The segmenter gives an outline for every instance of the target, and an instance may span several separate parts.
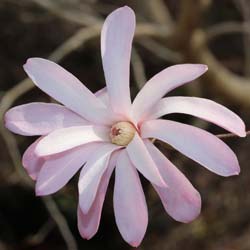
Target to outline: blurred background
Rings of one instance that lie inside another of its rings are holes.
[[[1,121],[0,152],[0,250],[22,250],[35,249],[39,250],[60,249],[133,249],[122,240],[114,221],[112,199],[113,181],[111,181],[104,206],[100,228],[96,236],[90,241],[82,240],[78,232],[76,218],[77,194],[77,184],[78,176],[74,177],[67,186],[54,195],[45,198],[35,197],[34,185],[21,166],[21,154],[34,139],[11,134],[3,127],[2,118],[4,112],[12,106],[34,101],[48,102],[53,101],[38,89],[27,79],[22,67],[27,58],[34,56],[48,58],[59,63],[75,75],[93,92],[105,86],[100,53],[100,29],[104,19],[108,14],[119,6],[128,5],[135,9],[137,20],[137,30],[133,46],[131,70],[131,89],[133,97],[148,79],[156,73],[168,66],[180,63],[203,63],[208,65],[209,71],[197,81],[173,91],[169,95],[185,95],[205,97],[223,104],[234,111],[243,118],[250,130],[250,0],[123,0],[0,0],[0,117]],[[178,250],[183,249],[198,250],[250,250],[250,138],[234,138],[222,138],[237,154],[242,170],[239,176],[227,178],[219,177],[178,153],[159,146],[166,154],[185,174],[200,192],[203,200],[201,215],[191,224],[182,224],[175,221],[166,214],[159,199],[149,183],[142,178],[143,185],[147,200],[149,212],[149,226],[143,242],[138,249],[147,250]],[[217,134],[226,133],[217,127],[195,118],[183,115],[172,115],[167,118],[195,125]]]

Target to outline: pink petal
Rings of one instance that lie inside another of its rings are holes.
[[[137,247],[141,242],[145,234],[147,228],[148,220],[148,213],[145,198],[138,174],[136,170],[132,165],[125,150],[122,151],[117,160],[117,164],[115,174],[114,199],[114,211],[115,215],[116,223],[121,234],[125,241],[134,247]]]
[[[242,137],[246,135],[245,129],[245,125],[241,118],[231,111],[225,107],[217,103],[210,100],[201,98],[193,97],[169,97],[162,99],[154,106],[149,115],[146,119],[156,119],[164,115],[174,113],[182,113],[192,115],[206,120],[224,128],[225,129]]]
[[[167,68],[156,75],[149,80],[142,89],[137,95],[134,101],[132,106],[133,114],[134,118],[139,122],[143,117],[144,113],[148,110],[162,98],[166,94],[172,90],[199,77],[207,71],[207,66],[199,64],[181,64],[173,66]]]
[[[112,120],[108,111],[103,103],[73,75],[55,63],[51,61],[40,58],[30,58],[24,66],[24,69],[36,86],[49,95],[58,101],[62,103],[67,107],[85,118],[90,121],[100,124],[111,124]]]
[[[126,150],[128,153],[129,157],[131,161],[135,166],[142,174],[146,178],[151,182],[159,186],[166,186],[166,185],[159,172],[157,167],[148,152],[144,143],[137,133],[136,133],[132,141],[130,142],[126,148]]]
[[[34,151],[36,147],[39,142],[43,137],[41,137],[38,139],[27,148],[23,155],[22,160],[22,164],[28,173],[30,177],[34,180],[36,180],[43,164],[44,164],[44,159],[40,157],[37,156]]]
[[[100,145],[99,143],[93,143],[78,147],[68,151],[52,156],[46,160],[42,167],[37,179],[36,186],[36,195],[42,196],[51,194],[56,192],[64,186],[75,174],[83,165],[89,157]]]
[[[158,168],[163,178],[168,185],[168,187],[164,188],[159,187],[155,185],[153,186],[159,195],[167,213],[176,220],[182,222],[186,223],[190,222],[196,218],[200,214],[201,206],[201,198],[198,192],[192,185],[188,180],[168,159],[150,142],[146,140],[146,145],[149,152],[154,161]]]
[[[103,64],[107,87],[111,105],[114,111],[119,114],[128,114],[130,110],[131,103],[130,96],[129,84],[130,80],[129,78],[131,50],[132,44],[135,28],[135,16],[133,10],[126,6],[116,10],[109,15],[105,21],[102,31],[101,36],[101,44],[102,58]]]
[[[99,227],[102,210],[103,204],[105,197],[109,181],[112,173],[116,164],[117,156],[118,152],[115,152],[111,155],[110,160],[107,169],[103,175],[100,182],[95,199],[90,209],[87,214],[84,214],[81,210],[80,206],[78,206],[78,228],[80,233],[83,238],[89,239],[93,237],[96,233]]]
[[[97,126],[74,126],[76,127],[65,128],[56,130],[43,138],[38,144],[34,152],[39,156],[43,156],[50,155],[62,152],[84,144],[92,142],[98,142],[109,141],[108,132],[109,134],[109,128],[105,127]]]
[[[96,196],[97,190],[102,177],[108,165],[110,157],[113,151],[114,151],[120,148],[116,145],[108,143],[106,143],[100,148],[96,151],[96,153],[91,156],[85,166],[82,170],[80,174],[79,183],[78,181],[79,199],[79,205],[81,209],[84,214],[88,213],[88,212],[91,207]]]
[[[10,130],[15,133],[27,136],[41,135],[45,135],[57,129],[62,128],[81,125],[87,125],[88,123],[86,120],[76,114],[65,107],[57,104],[49,103],[30,103],[15,107],[9,110],[5,115],[5,126]]]
[[[215,136],[201,129],[188,125],[172,121],[166,120],[151,120],[153,121],[148,121],[142,124],[141,129],[141,133],[143,138],[156,138],[165,142],[169,144],[176,149],[188,157],[199,163],[211,171],[219,175],[226,176],[237,175],[240,171],[238,160],[233,152],[225,143]]]
[[[107,87],[105,87],[101,89],[95,93],[96,97],[104,103],[106,107],[109,107],[110,103],[109,102],[109,98],[107,90]]]

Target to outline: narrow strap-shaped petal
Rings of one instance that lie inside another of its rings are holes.
[[[103,103],[73,75],[57,64],[51,61],[40,58],[30,58],[24,66],[24,69],[29,76],[37,87],[55,99],[60,102],[73,111],[82,116],[86,119],[93,122],[100,124],[111,124],[112,120],[108,111]]]
[[[38,176],[36,184],[36,195],[42,196],[51,194],[56,192],[64,186],[74,175],[83,165],[94,151],[100,147],[100,143],[90,143],[64,152],[56,155],[51,156],[47,159],[45,161]]]
[[[159,172],[158,169],[155,164],[148,152],[144,144],[144,143],[137,133],[136,133],[133,139],[128,145],[125,150],[128,152],[129,157],[131,161],[134,165],[141,173],[146,178],[151,182],[157,185],[162,186],[166,186],[166,185]]]
[[[86,120],[70,110],[65,107],[61,105],[50,103],[30,103],[18,106],[17,106],[9,110],[5,115],[5,126],[11,131],[15,133],[27,136],[45,135],[57,129],[69,127],[74,126],[85,125],[90,124]]]
[[[131,48],[135,29],[135,16],[133,10],[126,6],[116,10],[109,15],[105,21],[102,29],[101,38],[101,48],[103,65],[106,81],[109,96],[111,105],[114,111],[119,114],[128,114],[130,110],[131,102],[129,85]]]
[[[175,113],[182,113],[192,115],[208,121],[213,123],[233,133],[242,137],[246,135],[245,129],[245,125],[241,118],[233,112],[225,107],[213,101],[207,99],[194,97],[185,97],[180,96],[176,97],[169,97],[161,99],[152,109],[146,119],[156,119],[164,115]]]
[[[106,107],[109,107],[110,106],[109,95],[108,97],[107,87],[105,87],[101,89],[96,92],[95,93],[96,97],[104,103]]]
[[[147,138],[156,138],[165,142],[169,144],[174,148],[182,153],[188,157],[199,163],[211,171],[219,175],[226,176],[236,175],[239,174],[240,170],[239,164],[236,156],[232,150],[221,140],[212,134],[204,130],[188,125],[172,121],[166,120],[151,120],[153,121],[148,121],[142,124],[141,129],[142,137]]]
[[[107,168],[111,154],[114,151],[120,148],[116,145],[108,143],[107,143],[100,148],[90,157],[88,161],[84,167],[81,171],[79,179],[78,187],[79,193],[79,205],[81,209],[84,214],[88,213],[88,212],[91,207],[96,196],[99,184],[103,175]]]
[[[125,241],[129,243],[131,246],[136,247],[140,244],[145,234],[147,228],[148,220],[148,213],[145,198],[138,174],[135,168],[131,163],[129,159],[126,150],[122,151],[117,160],[117,164],[115,172],[114,201],[114,211],[115,215],[116,223],[121,234]]]
[[[96,233],[99,227],[101,216],[103,204],[105,197],[109,181],[112,173],[116,164],[117,158],[119,152],[115,152],[111,154],[110,160],[107,169],[103,175],[100,182],[95,199],[92,205],[87,214],[84,214],[81,210],[80,206],[78,206],[78,212],[77,210],[78,220],[78,228],[80,233],[83,238],[89,239],[93,237]]]
[[[153,77],[146,83],[142,89],[137,95],[133,103],[132,107],[134,119],[139,122],[143,117],[145,112],[151,108],[155,104],[166,94],[170,91],[176,88],[197,78],[207,71],[207,66],[199,64],[181,64],[179,65],[171,66],[162,71]]]
[[[196,189],[192,185],[188,180],[168,159],[150,142],[146,141],[145,143],[150,154],[155,163],[159,170],[163,178],[168,185],[169,186],[164,188],[153,185],[159,196],[167,213],[176,220],[182,222],[186,223],[190,222],[196,218],[200,214],[201,206],[201,199],[200,195]]]
[[[50,155],[62,152],[84,144],[92,142],[98,142],[109,141],[109,135],[108,137],[109,129],[106,127],[97,126],[93,126],[87,125],[89,126],[78,126],[60,129],[56,130],[43,138],[38,144],[35,151],[38,156],[43,156]]]
[[[38,157],[35,153],[35,149],[37,145],[39,142],[43,137],[41,137],[38,139],[29,146],[24,153],[22,159],[22,164],[29,175],[33,180],[36,180],[41,169],[43,164],[44,164],[44,159],[40,157]]]

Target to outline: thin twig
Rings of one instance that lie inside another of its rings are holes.
[[[3,120],[3,116],[6,110],[12,105],[15,100],[23,94],[32,89],[34,85],[27,79],[25,79],[16,86],[7,92],[1,101],[0,110],[0,131],[8,149],[16,171],[23,182],[27,185],[33,187],[33,182],[28,177],[24,171],[21,165],[21,157],[16,140],[15,136],[9,132],[4,128]],[[65,219],[58,209],[56,204],[51,197],[41,198],[47,208],[50,215],[55,221],[66,243],[69,250],[76,250],[77,246],[76,242],[67,224]],[[74,35],[69,39],[62,45],[51,54],[50,58],[59,61],[71,52],[81,46],[83,42],[93,37],[89,35],[86,36],[82,29]],[[85,32],[89,34],[90,30],[86,27]],[[96,36],[98,32],[96,32],[91,35]],[[82,41],[81,39],[80,33],[82,36]]]
[[[68,250],[78,250],[77,245],[75,240],[67,224],[65,219],[58,208],[55,202],[52,198],[52,197],[47,196],[49,197],[43,197],[41,198],[47,209],[51,217],[56,222],[58,227],[65,242]],[[4,128],[3,123],[1,123],[0,126],[0,132],[4,140],[11,157],[13,163],[16,171],[19,176],[20,180],[27,186],[31,187],[35,186],[31,180],[24,171],[23,167],[21,165],[21,156],[16,140],[15,136]]]
[[[101,25],[98,24],[93,26],[80,29],[72,36],[68,39],[51,54],[48,58],[49,59],[56,62],[60,62],[64,58],[73,51],[77,50],[79,48],[84,46],[86,42],[92,39],[99,37],[101,29]],[[0,105],[0,122],[5,112],[11,107],[15,100],[35,87],[35,86],[29,78],[26,78],[19,83],[11,89],[7,91],[1,100]],[[162,30],[162,26],[153,25],[144,23],[138,25],[136,30],[135,37],[139,36],[166,37],[170,35],[171,31],[163,33]]]
[[[100,18],[95,12],[95,15],[86,13],[86,11],[82,11],[86,9],[86,5],[82,8],[81,9],[78,2],[77,6],[73,7],[68,5],[66,6],[59,1],[49,0],[31,0],[40,6],[46,9],[55,15],[68,21],[81,25],[85,26],[94,25],[102,22],[102,18]]]
[[[154,138],[152,139],[151,140],[152,143],[157,143],[161,145],[165,148],[169,150],[176,150],[176,149],[172,147],[172,146],[167,143],[157,139]],[[224,134],[220,134],[214,135],[217,137],[221,139],[234,138],[239,137],[238,135],[231,133],[226,133]],[[247,131],[246,134],[246,136],[250,136],[250,131]]]
[[[66,244],[67,244],[67,248],[70,250],[76,250],[78,249],[76,241],[73,235],[70,230],[66,220],[65,218],[59,209],[57,205],[51,196],[45,196],[47,197],[42,197],[44,203],[46,207],[53,219],[56,223]]]
[[[146,38],[144,39],[138,40],[138,44],[139,44],[152,53],[153,56],[157,56],[160,59],[168,62],[177,63],[183,62],[184,59],[181,53],[178,52],[164,46],[160,43],[150,38]]]
[[[248,0],[238,0],[236,1],[235,1],[237,5],[239,5],[240,12],[242,13],[242,18],[243,16],[244,21],[242,24],[243,29],[249,31],[250,29],[250,1]],[[245,72],[246,76],[250,77],[250,34],[249,32],[245,32],[244,35],[244,41],[245,61]]]
[[[247,29],[245,25],[244,27],[241,22],[231,21],[227,21],[229,22],[225,22],[214,25],[206,29],[205,34],[206,32],[206,37],[207,41],[209,41],[219,36],[224,35],[235,33],[243,33],[250,34],[250,30],[249,28],[250,22]]]
[[[250,79],[245,78],[235,74],[221,64],[215,57],[211,52],[208,47],[206,42],[207,42],[205,33],[201,30],[196,30],[192,36],[192,40],[190,44],[191,46],[190,50],[194,61],[208,65],[209,71],[205,74],[203,79],[207,81],[210,85],[213,84],[213,86],[216,90],[216,92],[220,92],[224,94],[225,97],[229,98],[232,102],[236,102],[244,106],[249,107],[250,105],[250,97],[249,99],[250,91],[250,87],[249,83]]]
[[[132,52],[132,65],[135,81],[137,88],[140,89],[143,87],[146,82],[146,78],[144,66],[143,62],[140,55],[139,54],[135,48],[134,48]]]
[[[139,2],[140,7],[145,6],[145,8],[147,8],[151,15],[153,20],[158,23],[164,25],[173,27],[174,25],[174,21],[165,2],[162,0],[156,0],[152,1],[147,1]]]
[[[231,133],[227,133],[223,134],[217,134],[216,136],[219,138],[228,138],[239,137],[235,134]],[[250,131],[247,131],[246,134],[246,136],[249,136],[250,135]]]
[[[33,246],[41,244],[46,238],[53,229],[55,226],[55,222],[53,220],[49,219],[46,223],[42,225],[42,226],[36,234],[32,235],[27,237],[25,241],[26,243]]]

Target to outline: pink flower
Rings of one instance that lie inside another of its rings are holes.
[[[58,65],[45,59],[30,58],[24,66],[26,73],[40,89],[64,105],[48,103],[31,103],[12,108],[5,115],[6,127],[15,133],[27,136],[42,136],[25,151],[23,158],[23,165],[29,174],[36,182],[36,195],[49,195],[61,189],[79,169],[85,164],[81,171],[78,185],[79,191],[78,225],[81,236],[88,239],[94,236],[98,229],[105,195],[110,178],[115,166],[114,210],[117,226],[124,240],[133,246],[138,246],[142,240],[148,224],[148,213],[144,195],[137,170],[150,181],[159,195],[167,213],[176,220],[185,223],[192,221],[200,214],[201,202],[199,193],[178,169],[153,145],[150,138],[156,138],[169,144],[174,148],[216,174],[224,176],[237,175],[240,171],[236,156],[228,146],[215,136],[201,129],[174,121],[159,119],[161,116],[172,113],[182,113],[196,116],[222,127],[239,136],[245,136],[245,125],[238,116],[226,108],[210,100],[192,97],[162,97],[167,93],[176,88],[195,79],[207,71],[207,66],[198,64],[183,64],[170,67],[162,71],[147,82],[131,104],[129,84],[129,72],[131,48],[135,27],[135,13],[128,7],[123,7],[110,14],[104,24],[101,36],[101,44],[102,58],[107,87],[94,94],[87,89],[78,79]]]

